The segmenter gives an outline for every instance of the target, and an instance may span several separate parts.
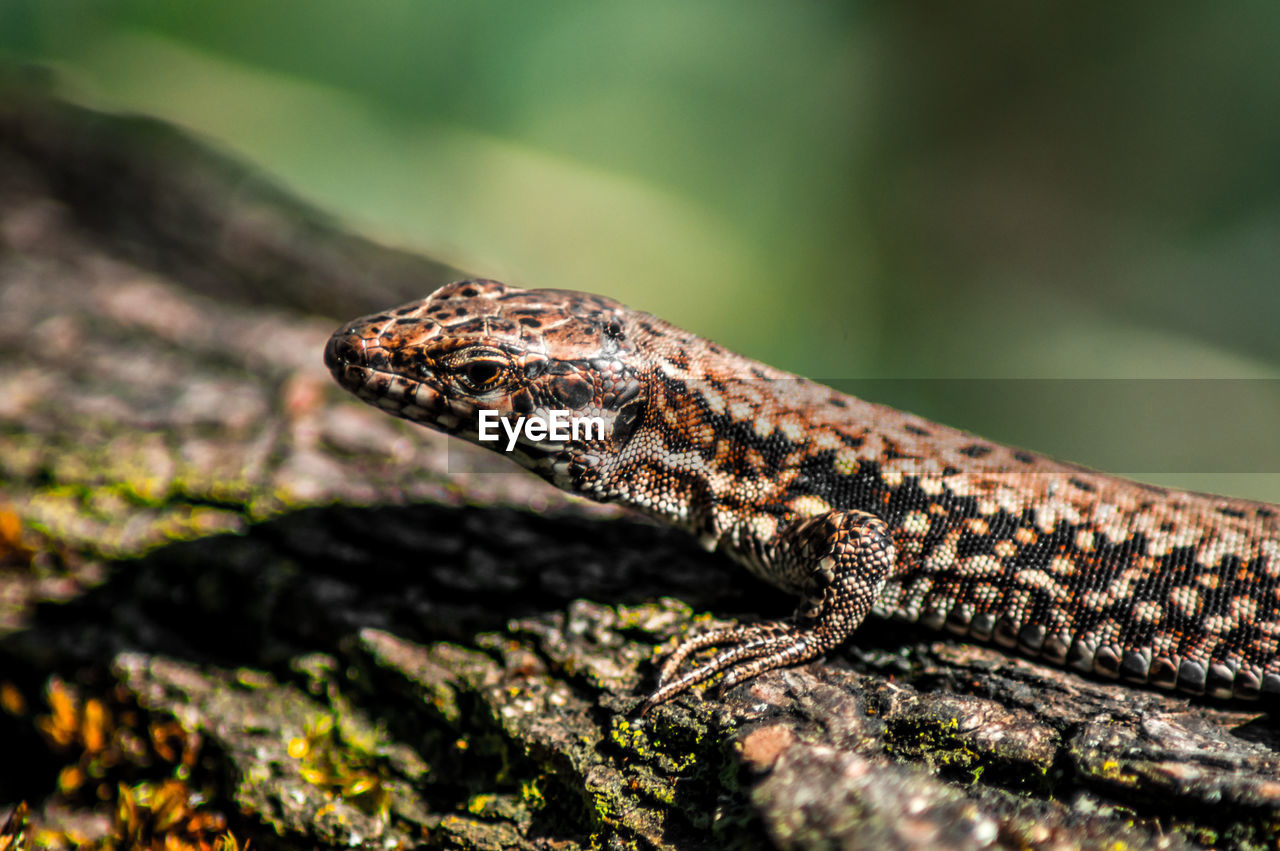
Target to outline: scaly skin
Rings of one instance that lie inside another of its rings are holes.
[[[849,396],[728,352],[713,343],[603,297],[565,291],[521,290],[482,279],[447,285],[421,301],[353,321],[335,333],[325,350],[325,361],[342,387],[388,412],[496,449],[476,439],[479,409],[519,415],[563,409],[606,421],[603,440],[520,442],[511,457],[561,488],[603,502],[621,503],[683,528],[769,582],[803,598],[793,619],[713,631],[687,640],[667,660],[645,710],[722,671],[724,689],[763,671],[812,659],[843,643],[868,613],[920,622],[1105,676],[1224,698],[1280,692],[1280,506],[1158,488],[1063,464]],[[718,647],[712,659],[680,674],[691,652]]]

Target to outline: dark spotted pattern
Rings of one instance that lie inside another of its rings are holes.
[[[561,291],[520,290],[492,281],[467,281],[442,288],[422,301],[347,324],[331,338],[324,357],[339,383],[366,401],[396,415],[475,441],[480,409],[523,415],[562,407],[607,421],[603,440],[520,442],[512,456],[566,491],[627,505],[686,529],[763,578],[803,599],[793,619],[706,633],[684,642],[667,662],[646,708],[724,670],[726,686],[765,670],[814,658],[845,640],[869,611],[951,631],[1107,677],[1225,698],[1280,692],[1280,508],[1251,502],[1168,490],[1131,482],[1009,448],[817,385],[725,351],[717,345],[602,297]],[[714,658],[684,674],[678,672],[692,651],[720,647]]]

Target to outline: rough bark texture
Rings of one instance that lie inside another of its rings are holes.
[[[785,613],[789,603],[675,532],[569,499],[500,461],[387,417],[341,393],[320,364],[321,344],[338,320],[431,290],[454,271],[353,238],[162,125],[87,113],[12,87],[0,92],[0,699],[0,734],[8,758],[0,772],[0,818],[24,798],[41,824],[110,831],[102,800],[75,792],[172,773],[201,788],[238,838],[259,847],[674,848],[1274,847],[1280,836],[1280,738],[1274,718],[1257,706],[1217,706],[1081,677],[925,631],[871,622],[836,659],[762,676],[719,699],[686,696],[640,720],[628,712],[651,683],[654,648],[697,625]],[[59,725],[109,728],[112,743],[92,755],[92,731],[58,736]],[[169,758],[156,729],[174,731],[192,755]],[[137,717],[151,723],[153,745],[125,746]],[[63,764],[78,759],[93,782],[76,784]]]

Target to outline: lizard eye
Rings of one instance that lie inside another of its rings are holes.
[[[488,356],[465,361],[454,368],[454,375],[459,384],[465,389],[472,392],[486,392],[496,389],[504,384],[508,371],[508,367],[505,361]]]

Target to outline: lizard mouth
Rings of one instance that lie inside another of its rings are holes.
[[[442,394],[425,382],[407,376],[393,369],[386,348],[371,340],[352,334],[345,328],[330,337],[324,351],[324,362],[339,385],[364,401],[391,414],[450,433],[458,432],[464,423],[451,413]]]

